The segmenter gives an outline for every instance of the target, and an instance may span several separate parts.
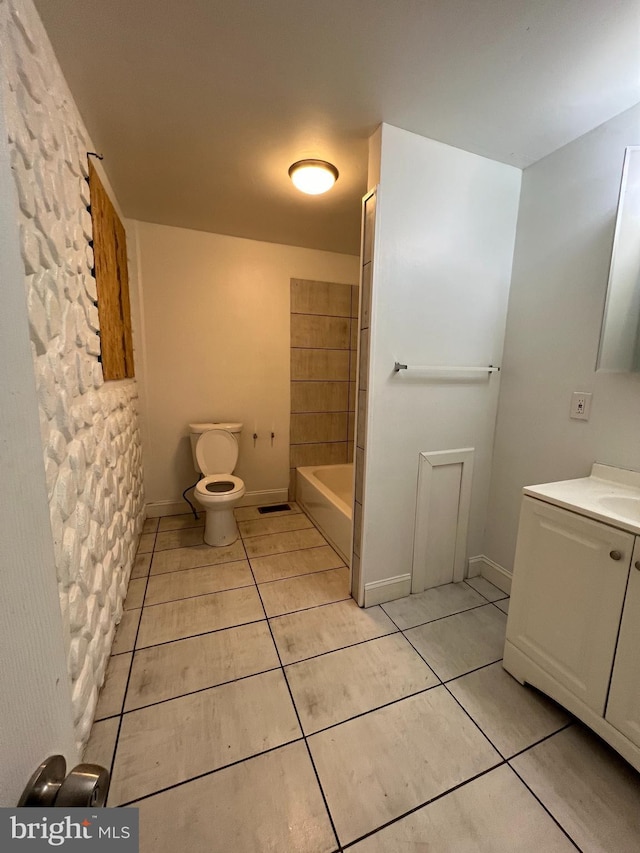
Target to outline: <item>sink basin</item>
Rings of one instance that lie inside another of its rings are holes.
[[[640,522],[640,497],[626,496],[602,496],[598,499],[600,504],[607,510],[633,522]]]

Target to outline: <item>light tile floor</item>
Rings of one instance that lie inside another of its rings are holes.
[[[242,539],[227,548],[210,548],[202,542],[202,524],[189,515],[147,520],[85,759],[112,768],[109,806],[134,805],[140,809],[142,853],[188,850],[194,853],[330,853],[346,849],[359,853],[550,851],[637,851],[640,847],[640,777],[613,752],[550,700],[513,680],[500,666],[509,598],[481,577],[361,611],[349,597],[347,568],[294,503],[291,512],[261,516],[254,507],[236,510]]]

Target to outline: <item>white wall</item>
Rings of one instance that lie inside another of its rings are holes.
[[[27,780],[46,755],[61,753],[72,767],[80,756],[75,741],[64,629],[60,610],[40,435],[37,402],[18,224],[15,213],[17,199],[11,168],[0,86],[0,275],[3,303],[0,313],[0,363],[4,366],[0,388],[0,464],[3,486],[0,496],[0,564],[2,568],[2,594],[0,598],[0,670],[3,679],[0,694],[0,807],[15,806]]]
[[[20,285],[26,291],[30,340],[37,393],[46,489],[55,562],[49,569],[56,574],[66,642],[76,736],[80,747],[88,737],[116,626],[119,621],[142,522],[143,499],[140,443],[137,422],[137,388],[135,380],[105,383],[98,357],[100,349],[96,283],[93,277],[92,224],[88,210],[87,151],[94,150],[31,0],[8,0],[0,5],[0,80],[5,108],[11,168],[16,190],[15,225],[19,227],[23,267]]]
[[[500,364],[510,278],[521,171],[383,124],[375,249],[369,387],[369,404],[362,554],[364,581],[368,583],[411,572],[419,452],[473,446],[476,450],[468,553],[476,554],[482,544],[499,376],[468,382],[440,382],[393,372],[394,361],[420,365],[467,364]],[[378,171],[372,163],[369,174]],[[375,157],[377,139],[371,149]]]
[[[594,372],[606,289],[625,145],[640,145],[640,106],[636,106],[528,168],[524,172],[504,354],[487,530],[483,548],[486,556],[511,571],[515,546],[522,486],[588,475],[593,460],[640,470],[640,374],[610,374]],[[590,419],[587,423],[569,419],[570,395],[575,390],[594,392]]]
[[[289,479],[290,357],[290,277],[352,284],[358,280],[358,257],[354,257],[140,222],[137,226],[145,345],[145,376],[142,400],[144,423],[145,490],[151,513],[171,511],[173,502],[181,501],[181,492],[196,480],[186,426],[191,421],[240,420],[246,425],[240,439],[240,458],[236,473],[244,480],[248,493],[259,493],[248,500],[269,499],[269,493],[282,489],[279,499],[285,498]],[[254,448],[252,436],[255,430],[259,437]],[[270,436],[272,429],[277,434],[272,447]]]

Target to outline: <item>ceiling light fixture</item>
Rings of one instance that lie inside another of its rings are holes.
[[[337,168],[329,162],[315,159],[304,159],[296,162],[289,167],[288,173],[295,187],[306,194],[317,195],[326,192],[333,186],[339,175]]]

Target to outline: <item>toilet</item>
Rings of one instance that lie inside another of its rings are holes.
[[[213,546],[225,546],[233,543],[238,537],[238,527],[232,510],[245,493],[245,485],[242,479],[231,475],[238,461],[239,448],[237,436],[242,431],[243,423],[191,423],[189,427],[194,466],[197,471],[204,475],[195,488],[195,498],[206,513],[204,540],[206,544]]]

